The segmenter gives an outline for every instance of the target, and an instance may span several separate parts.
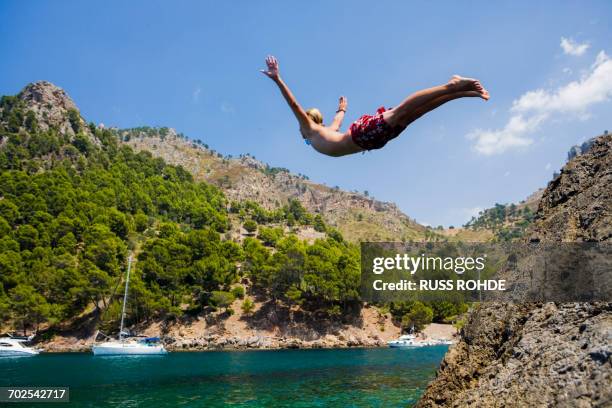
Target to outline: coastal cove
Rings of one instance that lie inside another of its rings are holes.
[[[71,406],[108,406],[116,404],[131,407],[142,406],[173,407],[178,405],[189,407],[242,406],[295,407],[326,406],[330,407],[365,406],[406,407],[416,403],[429,381],[433,379],[437,368],[447,350],[447,345],[414,349],[399,350],[387,349],[356,349],[198,352],[173,353],[163,356],[117,358],[113,357],[96,357],[83,353],[47,353],[35,358],[8,358],[0,360],[0,369],[4,374],[0,380],[0,386],[69,386]]]

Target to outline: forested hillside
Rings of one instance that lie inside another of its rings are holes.
[[[130,147],[120,144],[113,132],[85,123],[73,103],[62,90],[45,81],[27,86],[19,95],[1,97],[0,110],[0,321],[7,327],[28,328],[65,321],[87,313],[110,323],[119,317],[116,295],[129,252],[135,252],[138,260],[131,284],[128,315],[131,323],[159,317],[173,318],[200,312],[206,308],[224,308],[245,291],[237,283],[245,277],[269,297],[308,308],[311,304],[331,314],[339,314],[358,300],[359,262],[357,249],[345,241],[340,233],[327,227],[321,219],[310,214],[296,201],[273,212],[248,202],[231,206],[217,187],[194,180],[182,167],[170,165],[146,152],[135,153]],[[309,223],[325,233],[322,238],[311,243],[299,240],[290,228]],[[241,241],[224,239],[224,233],[230,230],[230,219],[240,220],[251,236]]]
[[[368,192],[346,191],[309,180],[307,176],[300,174],[292,174],[288,169],[270,166],[247,154],[236,157],[226,156],[214,150],[205,142],[188,138],[170,128],[160,128],[141,127],[137,128],[116,130],[122,142],[140,151],[148,151],[156,157],[161,157],[169,163],[182,166],[192,174],[196,180],[210,183],[219,187],[231,201],[255,201],[264,208],[274,210],[296,199],[309,213],[322,215],[325,222],[337,229],[351,242],[368,241],[396,241],[419,240],[427,238],[426,228],[404,214],[395,204],[376,200]]]
[[[466,229],[477,231],[491,231],[494,235],[496,240],[501,241],[509,241],[517,239],[523,236],[528,227],[532,222],[538,207],[538,203],[544,190],[540,189],[518,204],[502,204],[496,203],[494,207],[481,211],[477,217],[473,217],[465,226]]]

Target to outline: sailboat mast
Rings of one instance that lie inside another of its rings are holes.
[[[128,264],[126,280],[122,309],[120,328],[119,335],[119,340],[121,340],[123,335],[123,330],[125,314],[127,300],[129,281],[131,265],[132,258],[131,254],[128,259]]]

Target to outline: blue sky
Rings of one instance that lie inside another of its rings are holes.
[[[610,128],[612,85],[612,1],[475,2],[402,2],[378,1],[288,2],[120,1],[88,2],[66,1],[4,1],[0,2],[0,94],[15,94],[28,82],[46,79],[67,90],[88,120],[112,126],[170,126],[192,138],[200,139],[224,154],[249,153],[271,164],[309,175],[312,180],[350,190],[367,190],[378,199],[396,202],[405,213],[425,224],[462,225],[477,209],[490,207],[496,202],[517,202],[547,183],[564,162],[568,147]],[[349,107],[344,128],[364,113],[372,113],[379,105],[393,106],[413,91],[445,82],[454,73],[480,78],[491,94],[490,102],[472,99],[454,101],[414,123],[398,138],[380,150],[338,159],[320,155],[302,142],[295,120],[271,81],[258,73],[267,54],[277,55],[283,76],[304,107],[318,106],[329,121],[340,95],[348,96]]]

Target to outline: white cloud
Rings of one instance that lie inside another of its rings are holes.
[[[194,103],[198,103],[199,101],[200,96],[201,92],[201,88],[199,86],[195,88],[192,94],[192,99]]]
[[[513,103],[512,111],[522,113],[526,112],[561,113],[584,113],[591,105],[609,100],[612,95],[612,60],[602,50],[597,56],[596,60],[589,71],[579,80],[571,82],[553,91],[548,91],[541,89],[527,92]]]
[[[475,140],[474,148],[478,153],[486,155],[498,154],[510,149],[528,146],[533,143],[532,134],[539,129],[542,124],[556,115],[563,115],[563,118],[585,120],[591,116],[587,109],[593,105],[608,101],[612,98],[612,60],[602,50],[597,56],[595,61],[579,80],[573,81],[552,90],[538,89],[527,92],[514,101],[510,111],[512,115],[503,129],[491,130],[476,129],[466,136],[471,140]]]
[[[545,166],[545,170],[550,170],[552,166],[551,167],[551,163],[547,163]]]
[[[573,39],[569,38],[562,37],[561,40],[560,45],[564,53],[568,55],[577,56],[581,56],[587,51],[591,44],[585,43],[579,43],[574,41]]]
[[[473,147],[479,153],[485,155],[490,155],[504,152],[509,149],[528,146],[534,142],[526,135],[534,131],[545,118],[541,116],[526,119],[521,115],[517,115],[510,118],[504,129],[494,130],[489,130],[477,129],[467,135],[468,139],[476,141]]]

